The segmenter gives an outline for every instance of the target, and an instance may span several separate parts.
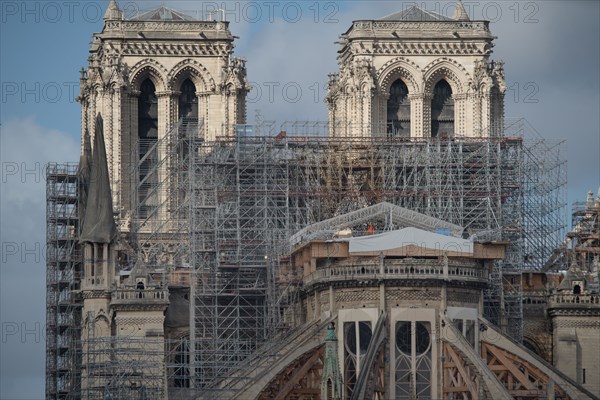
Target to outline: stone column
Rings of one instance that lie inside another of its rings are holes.
[[[121,172],[122,157],[121,150],[121,139],[123,122],[122,119],[123,99],[126,98],[121,87],[117,86],[114,93],[113,100],[114,99],[112,117],[113,143],[113,176],[116,177],[113,190],[115,198],[113,205],[115,209],[121,212],[123,206],[122,201],[122,184],[123,176]]]
[[[217,126],[216,127],[214,119],[209,127],[209,134],[210,140],[215,140],[218,135],[222,134],[226,136],[229,134],[230,119],[229,110],[229,92],[227,89],[223,89],[221,96],[221,105],[223,112],[222,128],[219,130]]]
[[[335,100],[331,99],[329,104],[328,107],[328,120],[329,122],[328,133],[330,137],[335,137],[336,135],[336,130],[335,128],[337,120],[336,117],[336,107]]]
[[[490,127],[492,128],[490,134],[495,135],[501,135],[504,131],[504,104],[505,98],[504,93],[499,89],[497,90],[491,91],[489,100],[490,104],[489,108],[490,110]]]
[[[365,116],[363,123],[367,125],[363,128],[364,136],[368,135],[371,136],[378,131],[377,127],[373,123],[373,119],[377,119],[378,109],[374,107],[377,105],[376,92],[371,86],[371,84],[368,85],[363,92],[364,100],[363,108]]]
[[[167,122],[169,127],[168,130],[174,129],[172,128],[179,123],[180,116],[179,115],[179,99],[181,95],[181,91],[173,91],[170,96],[169,109],[169,118]]]
[[[83,155],[84,146],[83,145],[83,139],[86,131],[89,132],[88,127],[89,100],[89,99],[86,95],[85,97],[81,96],[79,100],[81,107],[81,154]]]
[[[88,130],[90,134],[90,141],[92,149],[93,150],[95,134],[95,122],[97,114],[97,107],[98,95],[97,88],[93,87],[90,92],[89,99],[89,106],[88,110],[89,114],[88,123]]]
[[[412,115],[415,116],[415,137],[426,138],[431,138],[431,100],[433,95],[429,93],[420,93],[415,96],[414,106],[414,115],[413,113],[413,102],[410,103],[411,109],[411,126],[412,124]]]
[[[338,129],[338,137],[347,137],[348,135],[349,116],[348,107],[348,99],[349,95],[344,91],[340,97],[341,109],[340,111],[342,116],[342,122],[341,129]]]
[[[483,99],[481,93],[478,91],[470,91],[466,96],[466,100],[468,108],[472,114],[469,119],[470,121],[467,122],[467,132],[465,132],[466,135],[472,137],[477,137],[481,136],[483,127],[486,125],[484,116],[485,112],[485,107]]]
[[[165,137],[175,125],[177,122],[177,116],[173,113],[178,107],[178,92],[168,90],[166,91],[158,92],[156,93],[158,100],[158,139],[159,141]]]
[[[384,99],[385,95],[378,91],[373,91],[371,102],[370,111],[371,136],[379,136],[384,135],[388,132],[386,126],[387,116],[382,117],[382,109],[386,102]]]
[[[458,93],[451,96],[454,100],[454,114],[455,112],[454,134],[465,135],[473,136],[472,129],[468,129],[468,120],[470,120],[467,116],[467,93]]]
[[[361,113],[359,108],[360,104],[358,97],[361,95],[359,89],[353,89],[352,95],[350,98],[351,103],[350,108],[351,113],[350,118],[352,124],[352,128],[350,132],[350,136],[353,137],[358,136],[358,132],[360,131],[360,126],[361,120],[360,122]]]
[[[167,194],[165,189],[168,187],[168,182],[165,181],[168,179],[167,163],[161,163],[168,155],[166,152],[166,146],[160,141],[164,142],[165,138],[169,131],[171,121],[170,120],[170,111],[172,96],[172,92],[170,91],[156,92],[158,100],[158,136],[157,157],[160,166],[157,171],[157,185],[163,187],[157,190],[157,195],[158,208],[157,219],[160,221],[164,221],[168,218],[167,209]]]
[[[226,127],[226,133],[227,137],[234,137],[235,133],[234,125],[237,123],[237,113],[236,102],[237,94],[235,89],[229,89],[226,94],[227,98],[227,109],[226,111],[227,115],[228,123]]]
[[[195,92],[198,100],[198,133],[197,137],[207,140],[208,128],[209,124],[212,123],[210,116],[209,110],[210,92]]]

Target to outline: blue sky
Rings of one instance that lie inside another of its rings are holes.
[[[45,223],[43,165],[49,161],[77,161],[80,141],[80,110],[74,98],[78,90],[79,69],[85,65],[92,33],[102,30],[102,17],[108,1],[5,1],[0,4],[0,153],[2,164],[2,188],[0,194],[2,261],[0,280],[2,335],[0,343],[0,399],[42,399],[44,394],[44,365],[45,279],[43,253]],[[569,168],[568,201],[583,200],[588,190],[597,191],[600,184],[600,48],[600,1],[464,1],[473,19],[490,19],[493,33],[498,37],[492,58],[504,60],[509,89],[506,101],[508,117],[526,117],[542,137],[567,140],[567,155]],[[323,100],[327,73],[336,71],[336,39],[357,19],[378,18],[415,3],[451,16],[454,2],[411,2],[391,1],[205,2],[191,1],[164,1],[169,6],[197,15],[203,10],[226,8],[232,32],[239,37],[235,53],[248,59],[249,80],[262,89],[261,96],[256,90],[249,95],[248,113],[252,121],[256,109],[268,120],[325,120],[327,115]],[[160,5],[158,1],[119,1],[127,13]],[[282,90],[287,83],[301,88],[302,96],[294,102]],[[267,93],[272,81],[278,85],[271,100]]]

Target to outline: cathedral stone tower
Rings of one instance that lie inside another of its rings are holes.
[[[553,353],[553,361],[555,366],[570,377],[594,393],[600,393],[600,375],[598,371],[598,362],[600,355],[598,329],[600,325],[600,296],[597,291],[592,292],[589,286],[594,276],[590,271],[582,270],[575,261],[570,267],[556,292],[549,297],[548,307],[547,311],[552,321]]]
[[[234,39],[225,21],[201,21],[163,6],[127,20],[115,1],[111,0],[104,18],[103,31],[94,35],[87,69],[82,70],[80,100],[82,111],[82,132],[92,132],[96,114],[103,116],[107,156],[114,205],[123,217],[132,207],[132,189],[137,183],[129,178],[140,160],[146,158],[146,164],[159,163],[165,154],[152,154],[150,150],[159,142],[184,118],[189,125],[198,126],[197,138],[212,141],[219,137],[233,135],[233,125],[245,123],[245,97],[249,89],[246,79],[245,60],[233,57]],[[159,179],[166,174],[159,169],[156,173]],[[153,165],[144,165],[144,169],[151,169]],[[165,199],[155,199],[159,203]]]
[[[164,343],[164,313],[169,303],[168,289],[153,283],[140,259],[127,278],[123,281],[117,263],[117,253],[123,249],[114,219],[104,139],[102,118],[97,115],[94,133],[94,149],[90,160],[88,139],[86,134],[80,173],[82,184],[80,189],[85,193],[80,204],[84,210],[80,238],[80,243],[83,249],[83,275],[81,283],[82,310],[81,345],[84,356],[81,361],[81,399],[110,398],[135,398],[141,393],[158,398],[166,398]],[[106,366],[112,362],[112,369]]]
[[[440,137],[488,137],[502,132],[505,84],[502,62],[489,61],[495,37],[490,33],[488,21],[470,21],[462,3],[458,1],[453,19],[414,6],[377,20],[355,20],[350,29],[341,35],[339,57],[340,73],[330,75],[328,96],[330,131],[332,136]]]

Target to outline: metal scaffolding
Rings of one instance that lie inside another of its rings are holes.
[[[95,324],[93,312],[89,312],[85,319],[86,329],[86,337],[82,338],[83,360],[81,398],[91,400],[101,400],[110,399],[117,400],[136,399],[157,400],[165,398],[166,383],[165,342],[163,337],[136,337],[134,332],[119,336],[108,336],[104,335],[97,337],[95,333]]]
[[[79,289],[82,267],[82,257],[78,241],[78,233],[79,225],[77,164],[60,164],[52,163],[47,166],[46,175],[46,216],[47,220],[46,241],[46,259],[47,263],[46,278],[46,308],[47,312],[46,337],[46,399],[77,399],[79,395],[81,360],[80,328],[82,303],[75,292]]]
[[[121,221],[134,253],[142,256],[150,272],[167,275],[176,269],[189,271],[189,330],[176,340],[165,335],[162,356],[152,338],[85,339],[71,348],[86,347],[89,366],[82,386],[98,399],[109,375],[114,389],[145,365],[163,364],[164,374],[153,373],[127,392],[111,394],[112,398],[125,398],[145,386],[144,398],[160,398],[164,393],[150,390],[152,379],[166,379],[170,399],[184,398],[214,390],[214,398],[227,394],[217,390],[222,379],[248,379],[231,373],[270,338],[287,327],[280,316],[290,288],[298,282],[283,272],[292,246],[290,237],[308,225],[385,201],[465,228],[467,234],[510,242],[505,260],[495,265],[485,297],[485,316],[519,340],[522,332],[522,290],[520,278],[523,268],[539,269],[562,238],[565,176],[562,146],[537,138],[529,139],[525,120],[507,121],[504,136],[485,138],[456,137],[451,139],[389,138],[365,132],[365,137],[330,138],[327,123],[286,123],[278,128],[273,122],[235,127],[236,136],[205,142],[202,121],[183,119],[160,140],[138,144],[131,171],[128,223]],[[49,281],[49,319],[56,291]],[[367,230],[371,222],[362,220],[356,230]],[[48,369],[50,377],[59,373],[58,367]],[[390,229],[374,222],[374,229]],[[56,351],[49,340],[49,355]]]
[[[138,248],[151,260],[162,259],[162,267],[187,265],[192,270],[189,374],[191,388],[210,388],[250,354],[280,326],[279,309],[283,286],[276,267],[290,252],[289,238],[300,229],[328,218],[385,201],[464,227],[469,234],[487,235],[490,239],[510,242],[506,260],[496,265],[486,295],[485,308],[487,317],[520,340],[522,320],[522,300],[520,276],[524,268],[540,268],[543,260],[557,244],[564,225],[564,155],[561,145],[537,138],[530,140],[526,134],[528,127],[525,120],[507,121],[504,136],[491,138],[417,139],[391,139],[381,135],[347,138],[329,138],[327,123],[287,122],[278,130],[273,122],[235,127],[236,137],[207,142],[203,140],[203,125],[197,121],[183,119],[175,128],[138,158],[135,175],[140,177],[133,221],[133,235],[138,238]],[[145,161],[153,154],[162,154],[158,162],[149,164]]]
[[[524,263],[524,270],[540,270],[551,256],[554,249],[558,248],[564,239],[567,219],[566,187],[567,179],[566,148],[564,140],[550,140],[541,138],[527,123],[528,132],[532,132],[528,137],[525,149],[525,161],[524,224],[526,253]]]

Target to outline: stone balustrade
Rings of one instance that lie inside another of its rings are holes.
[[[382,270],[378,264],[368,263],[358,263],[350,265],[332,266],[319,269],[304,279],[304,285],[314,284],[329,281],[362,280],[425,279],[435,279],[447,281],[458,281],[481,282],[487,281],[487,273],[486,269],[463,266],[451,265],[445,266],[439,262],[427,263],[413,263],[400,260],[386,260]]]
[[[439,31],[447,30],[454,31],[478,31],[489,32],[489,23],[485,21],[441,21],[439,22],[423,21],[364,21],[355,21],[353,25],[354,29],[366,31],[407,31],[411,30],[416,31],[422,30]]]
[[[169,295],[168,290],[164,289],[118,289],[112,293],[112,302],[115,303],[142,302],[148,302],[148,301],[160,303],[169,302]]]
[[[568,306],[572,305],[573,306],[581,305],[582,306],[588,306],[592,305],[596,307],[600,307],[600,294],[555,294],[549,297],[549,307]]]
[[[116,27],[122,27],[123,30],[136,32],[143,31],[193,31],[223,31],[228,30],[229,22],[225,21],[123,21],[119,21]]]

